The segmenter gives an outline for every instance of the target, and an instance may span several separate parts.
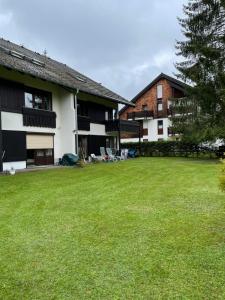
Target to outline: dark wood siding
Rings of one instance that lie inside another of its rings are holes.
[[[78,116],[78,130],[90,131],[90,118],[88,117],[82,116]]]
[[[24,161],[26,160],[26,132],[18,131],[4,131],[3,129],[2,133],[3,151],[5,153],[3,158],[3,162],[7,162]]]
[[[78,115],[89,117],[91,123],[97,123],[102,124],[105,120],[105,112],[108,111],[109,113],[109,117],[111,116],[112,118],[112,108],[109,108],[103,105],[98,104],[96,103],[83,101],[79,100],[78,103]]]
[[[90,135],[88,138],[88,153],[90,154],[94,153],[96,155],[100,155],[100,147],[106,147],[106,136],[102,136]]]
[[[11,81],[7,81],[2,79],[0,79],[0,109],[3,111],[19,113],[21,113],[22,109],[24,105],[24,86],[20,84]]]

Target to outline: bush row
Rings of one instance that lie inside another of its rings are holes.
[[[221,172],[222,170],[221,174],[222,173],[219,179],[220,179],[220,186],[221,190],[225,192],[225,160],[222,161],[223,165]]]
[[[188,142],[178,141],[159,141],[155,142],[143,142],[139,144],[138,142],[136,143],[123,143],[120,148],[133,148],[137,150],[138,155],[143,156],[149,157],[150,156],[170,156],[193,157],[203,157],[216,158],[218,155],[217,151],[214,150],[209,147],[203,147],[197,144]]]

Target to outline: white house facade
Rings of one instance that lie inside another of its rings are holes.
[[[5,171],[11,169],[23,169],[30,165],[39,165],[56,164],[65,153],[80,154],[81,150],[85,158],[92,153],[98,155],[100,146],[108,146],[118,149],[120,144],[120,133],[125,132],[137,132],[139,125],[135,122],[121,121],[117,119],[118,103],[133,105],[123,98],[87,77],[68,67],[47,57],[2,39],[0,43],[0,171]]]

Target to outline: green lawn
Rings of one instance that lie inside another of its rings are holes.
[[[174,158],[144,158],[118,163],[92,165],[82,169],[59,169],[19,174],[15,176],[0,176],[0,299],[139,299],[225,299],[225,196],[218,188],[219,166],[216,162]]]

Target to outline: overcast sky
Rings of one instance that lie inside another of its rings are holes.
[[[0,0],[0,32],[2,37],[9,40],[41,53],[46,49],[49,56],[66,64],[97,81],[128,99],[132,98],[161,72],[171,75],[175,72],[174,63],[177,59],[175,55],[175,40],[182,39],[181,30],[176,17],[182,15],[182,7],[186,0],[60,0]]]

